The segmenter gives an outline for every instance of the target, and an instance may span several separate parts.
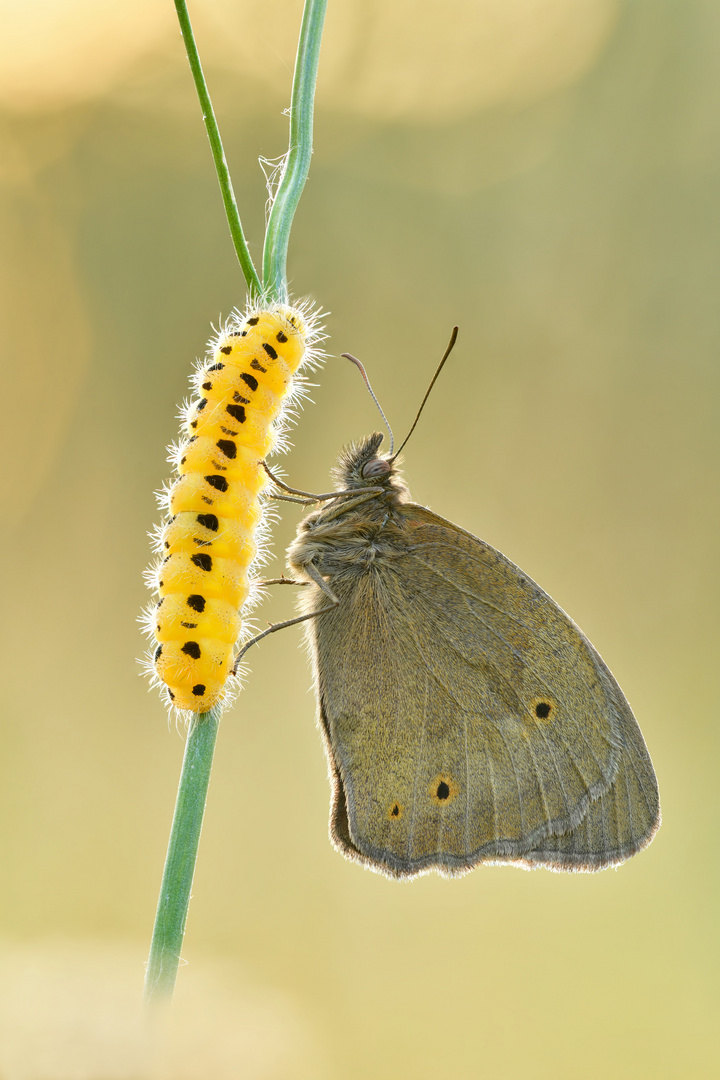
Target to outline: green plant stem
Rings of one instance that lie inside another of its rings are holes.
[[[306,0],[297,51],[290,112],[289,150],[273,202],[266,230],[263,260],[263,290],[268,297],[283,301],[287,301],[287,252],[292,221],[309,171],[312,153],[314,99],[319,57],[327,0]]]
[[[175,6],[193,78],[201,107],[233,244],[252,300],[258,298],[262,291],[260,281],[252,261],[242,227],[232,184],[218,127],[202,68],[185,0],[175,0]]]
[[[157,909],[149,959],[146,972],[144,998],[147,1003],[167,1000],[172,997],[180,958],[213,757],[220,716],[220,709],[197,715],[189,729]]]
[[[201,106],[233,242],[252,299],[287,300],[286,257],[292,220],[308,174],[312,151],[313,104],[319,54],[327,0],[306,0],[300,36],[292,93],[289,150],[266,230],[264,254],[264,283],[260,283],[246,244],[220,136],[198,54],[185,0],[174,1],[195,85]],[[144,998],[147,1003],[157,1003],[171,999],[176,981],[221,710],[217,709],[193,718],[188,734],[146,973]]]

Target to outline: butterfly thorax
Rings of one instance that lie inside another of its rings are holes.
[[[297,537],[288,550],[288,562],[296,573],[312,562],[321,574],[332,577],[347,572],[357,575],[363,568],[370,569],[376,561],[396,555],[406,547],[407,539],[399,512],[401,505],[409,501],[409,493],[391,460],[377,457],[383,435],[375,433],[343,450],[333,475],[338,488],[343,494],[309,515],[301,524]],[[368,487],[378,487],[377,493],[367,493]]]

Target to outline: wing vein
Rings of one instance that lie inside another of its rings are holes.
[[[420,741],[413,785],[412,808],[412,812],[407,844],[407,855],[408,861],[412,861],[412,846],[416,819],[417,807],[417,794],[419,774],[422,766],[426,727],[428,700],[428,678],[426,674],[425,683],[425,693],[422,717],[422,721]]]
[[[520,819],[520,829],[521,835],[518,840],[524,839],[526,831],[523,808],[523,801],[519,775],[509,743],[500,727],[495,723],[493,723],[494,730],[499,734],[502,741],[505,746],[511,765],[517,791],[518,804]]]
[[[488,746],[487,732],[483,729],[483,735],[485,746],[485,755],[487,767],[488,782],[489,786],[492,803],[493,819],[493,838],[496,848],[499,840],[498,815],[494,773],[492,766],[492,761]]]
[[[415,553],[412,549],[408,554],[416,559],[427,569],[450,584],[453,589],[476,600],[483,605],[515,622],[518,626],[531,631],[548,645],[552,646],[552,637],[547,637],[534,627],[530,626],[515,615],[503,608],[490,602],[486,598],[448,578],[442,571]],[[484,568],[479,560],[475,560],[480,568],[481,574]],[[550,599],[541,593],[541,598],[545,603]],[[449,547],[449,545],[436,544],[432,546]],[[550,601],[554,607],[558,608],[554,601]],[[539,592],[541,587],[535,586]]]
[[[541,799],[545,813],[546,822],[549,826],[552,820],[551,814],[547,800],[545,788],[535,754],[530,739],[527,743],[527,748],[531,759],[539,790]]]

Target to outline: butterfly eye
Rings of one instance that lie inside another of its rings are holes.
[[[368,462],[362,467],[361,474],[363,478],[370,478],[381,477],[389,474],[392,467],[388,461],[380,458],[375,458]]]

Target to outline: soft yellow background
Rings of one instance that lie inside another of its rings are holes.
[[[246,693],[222,723],[174,1016],[166,1033],[144,1033],[135,1014],[184,744],[136,672],[149,530],[188,373],[216,321],[244,297],[170,0],[0,2],[2,221],[2,742],[0,790],[0,1080],[286,1080],[471,1080],[584,1076],[588,1080],[717,1076],[718,692],[718,461],[720,386],[720,6],[706,0],[401,0],[331,0],[320,74],[314,164],[292,237],[292,287],[328,308],[329,349],[361,356],[398,435],[404,433],[455,321],[461,340],[405,456],[413,496],[501,548],[571,612],[605,657],[634,705],[658,772],[665,823],[652,847],[618,871],[583,877],[485,867],[456,882],[430,876],[401,886],[345,862],[327,842],[328,787],[300,631],[290,630],[256,648]],[[265,194],[257,157],[281,155],[300,0],[207,1],[191,5],[247,230],[258,254]],[[322,491],[340,444],[380,424],[354,369],[331,358],[293,436],[297,449],[283,462],[295,484]],[[299,514],[286,506],[277,532],[275,574]],[[260,620],[290,614],[291,597],[273,596]]]

